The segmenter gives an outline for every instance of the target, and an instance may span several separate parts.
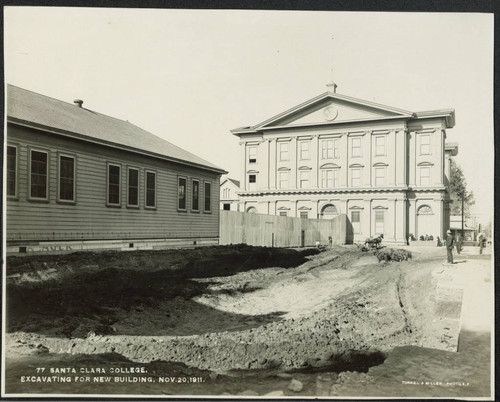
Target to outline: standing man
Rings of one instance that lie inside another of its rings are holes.
[[[452,251],[455,244],[455,240],[451,233],[451,230],[447,230],[446,234],[446,238],[447,258],[447,262],[449,263],[453,263],[453,258]]]

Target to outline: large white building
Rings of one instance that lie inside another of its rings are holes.
[[[240,138],[241,156],[244,172],[240,194],[240,211],[308,218],[327,218],[344,213],[348,219],[347,242],[360,241],[369,236],[381,234],[389,241],[404,242],[410,233],[416,236],[423,234],[443,237],[449,226],[449,195],[448,190],[449,158],[458,152],[457,144],[445,144],[447,130],[455,125],[454,109],[412,112],[353,98],[336,93],[336,84],[327,85],[329,91],[253,126],[238,128],[230,131]]]

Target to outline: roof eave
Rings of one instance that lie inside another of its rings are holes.
[[[46,126],[32,122],[15,118],[7,115],[7,122],[12,124],[35,129],[84,141],[91,143],[108,146],[114,148],[149,156],[184,165],[193,166],[202,169],[211,171],[222,174],[227,174],[228,172],[221,168],[209,166],[193,162],[190,162],[180,159],[139,149],[121,144],[117,144],[110,141],[101,140],[82,134],[68,131]]]

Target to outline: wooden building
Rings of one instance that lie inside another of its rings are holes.
[[[217,244],[219,236],[219,191],[220,177],[224,170],[130,123],[85,108],[79,100],[71,104],[13,86],[7,85],[7,136],[6,159],[7,241],[8,251],[76,250],[96,247],[113,248],[150,248],[176,245]]]
[[[336,84],[330,83],[327,92],[255,125],[237,128],[231,132],[240,138],[241,159],[244,175],[241,186],[240,198],[241,210],[268,214],[317,219],[328,219],[342,214],[347,217],[347,242],[361,241],[370,236],[384,234],[386,241],[405,242],[409,234],[424,234],[443,237],[449,226],[449,159],[458,153],[457,144],[445,144],[447,133],[455,124],[455,113],[453,109],[413,112],[358,99],[336,93]]]
[[[220,190],[220,209],[222,210],[239,211],[240,206],[239,202],[240,182],[234,179],[227,177],[221,179]]]

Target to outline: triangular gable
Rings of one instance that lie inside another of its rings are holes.
[[[354,98],[330,92],[327,92],[319,96],[288,110],[252,127],[255,130],[292,125],[301,125],[319,123],[331,123],[364,120],[368,120],[399,117],[408,118],[413,116],[412,112]]]

